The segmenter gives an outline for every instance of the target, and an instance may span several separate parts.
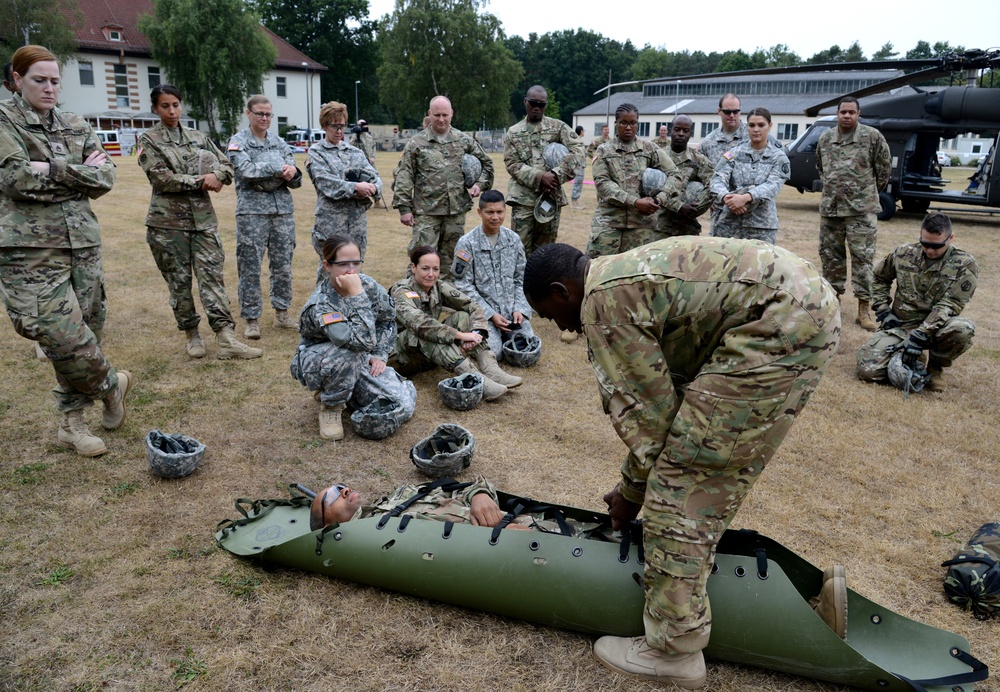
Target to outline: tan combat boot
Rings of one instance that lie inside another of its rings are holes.
[[[287,310],[276,310],[273,325],[275,328],[297,330],[298,328],[298,324],[296,320],[289,316]]]
[[[261,338],[261,334],[258,319],[247,319],[244,334],[247,339],[257,340]]]
[[[206,354],[206,350],[203,342],[200,336],[198,328],[194,327],[186,330],[186,335],[188,339],[186,347],[187,354],[192,358],[203,358]]]
[[[342,420],[342,414],[345,408],[343,404],[329,408],[321,403],[319,413],[319,430],[322,438],[336,441],[343,440],[345,435]]]
[[[216,333],[217,339],[217,359],[225,360],[232,359],[252,359],[261,357],[262,353],[261,349],[251,347],[238,341],[235,337],[232,327],[227,326],[222,328]]]
[[[84,419],[84,409],[64,412],[57,436],[58,443],[61,447],[74,450],[80,455],[86,457],[93,457],[101,455],[107,452],[107,447],[101,438],[92,435]]]
[[[848,609],[847,602],[848,597],[846,583],[846,574],[844,566],[837,565],[824,571],[823,582],[820,593],[810,600],[810,605],[826,624],[842,639],[846,637]]]
[[[42,361],[49,361],[48,357],[42,348],[39,342],[36,341],[34,345],[34,355],[37,360]]]
[[[102,427],[108,430],[116,430],[121,426],[125,418],[126,412],[124,402],[125,398],[133,382],[133,378],[129,372],[124,370],[118,370],[118,385],[112,393],[103,399],[104,409],[102,413]]]
[[[496,382],[491,379],[483,373],[479,373],[482,377],[484,382],[483,393],[483,399],[487,401],[491,401],[495,400],[507,392],[507,387]],[[475,367],[468,358],[460,362],[454,369],[454,374],[478,373]]]
[[[593,644],[593,655],[605,666],[615,671],[688,689],[696,689],[703,686],[706,680],[706,668],[702,652],[672,654],[649,647],[644,637],[629,637],[603,636]]]
[[[579,336],[577,332],[566,330],[561,332],[560,339],[563,343],[567,343],[567,344],[575,342]]]
[[[518,386],[523,382],[522,378],[507,373],[501,370],[494,354],[490,350],[483,349],[476,355],[476,363],[483,376],[488,378],[499,384],[509,388],[513,388]]]
[[[924,387],[924,390],[934,392],[943,392],[947,387],[947,383],[944,377],[943,368],[932,361],[928,368],[930,378]]]
[[[858,314],[855,322],[866,331],[873,332],[877,330],[877,325],[872,318],[870,314],[870,303],[866,300],[859,300],[858,307]]]

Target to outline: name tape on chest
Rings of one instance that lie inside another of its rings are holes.
[[[345,319],[342,313],[336,312],[322,314],[321,319],[323,325],[328,325],[336,323],[343,322]]]

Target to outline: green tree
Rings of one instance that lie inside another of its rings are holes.
[[[763,52],[764,58],[764,62],[763,67],[787,67],[801,64],[802,60],[798,54],[790,50],[788,44],[776,44]]]
[[[895,50],[892,42],[886,42],[882,47],[871,56],[871,60],[889,60],[899,56],[899,52]]]
[[[854,41],[847,49],[841,49],[839,45],[835,44],[828,49],[815,54],[805,62],[809,64],[839,63],[848,62],[862,62],[866,60],[863,52],[858,42]]]
[[[933,57],[931,47],[929,43],[921,40],[916,45],[914,48],[907,52],[905,57],[908,59],[928,59]]]
[[[763,65],[755,65],[750,55],[741,49],[734,51],[726,51],[725,56],[715,69],[716,72],[722,72],[739,71],[753,69]]]
[[[77,47],[74,28],[80,24],[81,19],[77,3],[72,0],[0,0],[0,62],[7,63],[17,49],[23,45],[34,44],[45,46],[63,63],[71,58]]]
[[[265,26],[300,51],[330,69],[321,76],[320,94],[316,95],[318,102],[334,100],[345,102],[352,117],[354,112],[355,81],[359,79],[358,98],[361,104],[360,115],[370,122],[389,122],[389,115],[379,105],[379,85],[375,76],[379,62],[378,49],[375,39],[375,23],[369,19],[369,0],[299,0],[291,4],[285,0],[253,0],[252,7],[261,17]]]
[[[379,22],[378,41],[381,63],[377,71],[382,102],[393,113],[400,124],[418,121],[427,110],[430,99],[437,95],[449,96],[455,111],[455,126],[473,131],[485,120],[488,125],[507,122],[510,94],[522,77],[523,69],[503,42],[504,36],[500,20],[491,14],[478,12],[483,0],[396,0],[394,12]]]
[[[149,39],[153,57],[164,67],[167,77],[181,92],[190,114],[197,119],[206,121],[214,134],[228,134],[236,130],[247,95],[261,90],[264,75],[275,66],[276,51],[261,27],[259,18],[247,9],[241,0],[153,0],[154,14],[140,17],[139,28]]]

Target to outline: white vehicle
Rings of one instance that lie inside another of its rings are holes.
[[[323,140],[325,136],[324,130],[315,128],[310,130],[300,129],[290,130],[286,132],[284,138],[287,143],[294,147],[296,152],[300,151],[307,151],[312,144]]]

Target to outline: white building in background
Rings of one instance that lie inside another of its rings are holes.
[[[74,58],[62,67],[63,86],[59,106],[82,116],[99,130],[120,129],[125,131],[146,128],[160,121],[152,112],[149,94],[153,87],[168,80],[159,63],[152,59],[149,41],[137,28],[138,17],[154,13],[150,0],[77,0],[82,24],[77,30],[78,50]],[[271,126],[276,135],[280,126],[318,127],[320,87],[319,73],[328,71],[326,67],[314,61],[268,30],[261,27],[278,52],[274,69],[264,76],[263,93],[271,100],[275,115]],[[187,119],[185,125],[207,129],[206,124]],[[244,117],[240,127],[247,125]]]

